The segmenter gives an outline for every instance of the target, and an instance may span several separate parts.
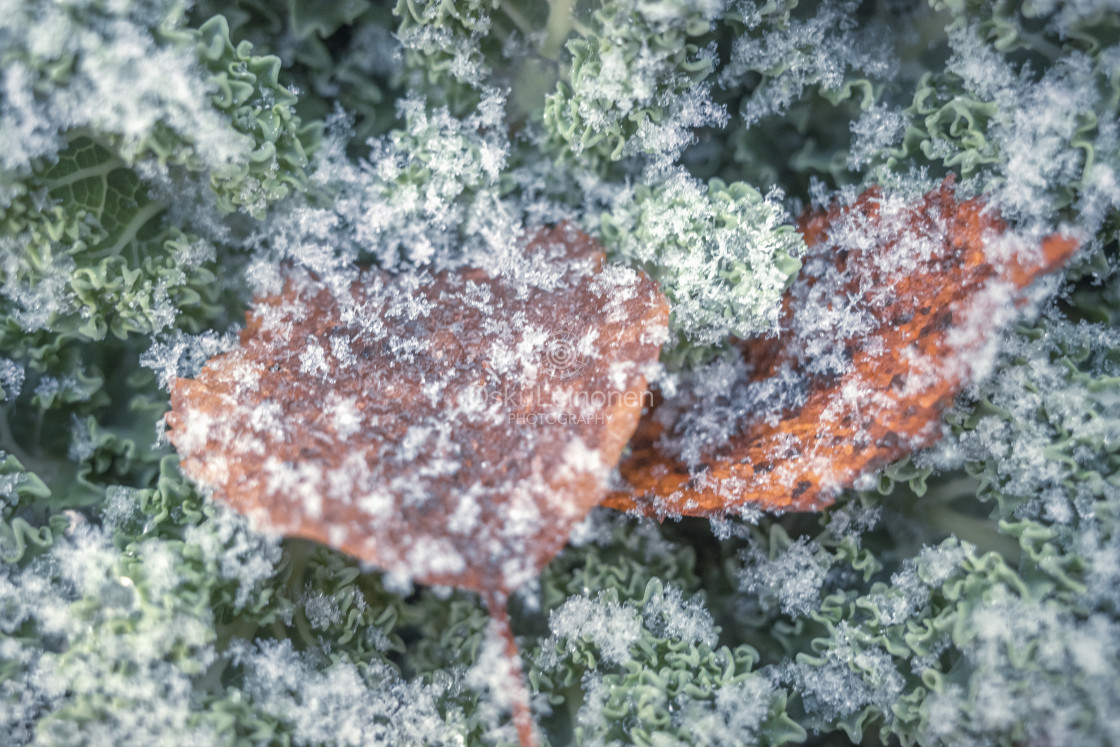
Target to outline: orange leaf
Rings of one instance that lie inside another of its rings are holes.
[[[186,474],[212,488],[216,499],[258,519],[262,528],[319,541],[417,582],[506,594],[536,575],[564,545],[571,530],[607,494],[607,480],[649,399],[645,378],[666,336],[667,303],[652,281],[632,271],[601,268],[602,255],[594,241],[570,226],[539,234],[530,244],[521,281],[489,276],[479,269],[395,275],[366,270],[342,300],[312,274],[289,272],[282,294],[257,299],[236,349],[211,359],[195,380],[177,379],[172,387],[169,438],[178,449]]]
[[[520,278],[491,277],[479,269],[394,275],[369,269],[340,296],[311,274],[290,272],[280,295],[258,299],[236,349],[209,360],[195,380],[175,380],[167,422],[185,472],[239,512],[255,516],[262,528],[316,540],[413,580],[481,591],[505,648],[514,723],[523,746],[537,743],[506,605],[509,592],[536,575],[565,544],[571,531],[607,493],[607,481],[649,400],[646,379],[667,336],[668,303],[652,281],[632,271],[602,267],[602,253],[590,238],[569,226],[536,235],[523,264],[508,271]]]
[[[1073,238],[1052,235],[1033,247],[1008,232],[1006,224],[978,198],[958,204],[949,181],[912,204],[884,198],[878,189],[869,190],[850,206],[806,215],[800,227],[810,249],[802,272],[784,300],[782,329],[777,337],[744,343],[742,362],[720,364],[657,407],[639,426],[631,454],[619,467],[633,490],[612,492],[605,505],[657,516],[717,516],[740,509],[816,510],[832,502],[838,492],[881,466],[935,442],[942,434],[940,414],[958,392],[991,364],[997,330],[1013,320],[1033,279],[1062,265],[1079,246]]]

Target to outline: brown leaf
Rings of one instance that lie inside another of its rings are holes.
[[[631,454],[619,467],[633,490],[612,492],[605,505],[657,516],[716,516],[744,509],[815,510],[832,502],[839,491],[883,465],[935,442],[942,434],[940,415],[955,395],[993,362],[995,333],[1014,318],[1033,279],[1062,265],[1079,246],[1073,238],[1052,235],[1033,247],[1007,231],[1007,225],[979,199],[957,203],[949,181],[913,204],[885,198],[874,188],[853,204],[807,215],[800,227],[809,248],[804,269],[784,301],[782,330],[777,337],[744,343],[742,361],[719,363],[661,404],[639,425]]]
[[[340,297],[312,274],[290,271],[281,294],[257,299],[237,348],[210,360],[195,380],[177,379],[172,388],[169,437],[179,451],[186,474],[213,489],[215,498],[257,518],[264,529],[317,540],[414,581],[455,586],[502,597],[532,577],[564,546],[572,528],[607,494],[607,480],[648,401],[647,375],[667,334],[668,304],[652,281],[628,269],[601,268],[602,254],[593,240],[568,225],[535,236],[522,266],[509,270],[520,278],[492,277],[477,269],[393,275],[370,269]]]

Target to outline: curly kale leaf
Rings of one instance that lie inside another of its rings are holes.
[[[228,18],[231,36],[251,42],[256,48],[269,50],[281,60],[283,76],[300,93],[294,107],[303,121],[326,120],[338,105],[354,118],[354,141],[363,145],[369,138],[386,132],[396,120],[392,101],[401,94],[403,72],[400,57],[401,45],[392,35],[399,23],[388,4],[359,0],[260,2],[256,0],[238,0],[234,2],[199,2],[192,7],[191,18],[200,23],[220,13]]]
[[[150,198],[148,186],[106,148],[84,135],[76,137],[51,165],[24,182],[26,197],[13,202],[1,217],[0,250],[4,264],[3,304],[6,315],[20,331],[46,330],[69,339],[100,340],[110,333],[119,338],[159,331],[175,323],[179,311],[197,309],[203,316],[215,313],[214,245],[161,223],[166,204]],[[5,330],[4,337],[20,333]]]
[[[1090,4],[1061,8],[1051,3],[1014,4],[1005,2],[955,1],[930,3],[938,15],[922,14],[916,20],[924,30],[949,21],[940,34],[923,33],[924,46],[915,45],[906,55],[912,60],[946,57],[944,65],[922,74],[892,97],[892,106],[870,110],[851,127],[856,136],[854,164],[871,163],[867,179],[881,182],[909,169],[926,168],[938,176],[951,171],[973,179],[971,189],[986,192],[1007,218],[1023,223],[1044,225],[1073,219],[1090,234],[1098,232],[1120,204],[1115,174],[1120,165],[1120,135],[1115,124],[1120,113],[1120,79],[1116,75],[1116,41],[1120,26],[1116,17]],[[922,69],[910,64],[904,70]]]
[[[216,213],[241,210],[260,217],[269,204],[307,186],[307,151],[316,144],[316,125],[305,126],[294,112],[295,96],[278,83],[279,59],[253,55],[248,43],[232,45],[224,18],[216,17],[196,30],[176,26],[173,19],[118,18],[96,4],[80,9],[31,4],[0,21],[12,42],[1,55],[7,74],[0,89],[0,131],[10,133],[12,145],[0,172],[0,270],[5,345],[35,349],[67,339],[90,340],[158,332],[176,324],[191,330],[216,314],[215,245],[193,233],[215,234],[214,218],[170,221],[168,207],[183,211],[192,199],[211,204]],[[32,43],[48,30],[68,39],[65,45]],[[196,193],[192,174],[207,180],[209,187]]]
[[[546,98],[543,110],[544,124],[552,143],[591,168],[602,171],[612,162],[630,156],[654,158],[655,163],[672,163],[693,140],[696,128],[726,125],[727,111],[711,99],[709,78],[715,70],[717,59],[712,33],[722,15],[722,3],[684,1],[665,3],[625,0],[604,5],[593,12],[587,30],[566,44],[571,57],[570,72],[558,82],[556,90]]]
[[[758,191],[740,181],[729,185],[714,179],[706,186],[679,173],[654,187],[641,185],[618,196],[600,222],[605,247],[621,260],[646,270],[658,281],[671,304],[670,329],[674,337],[663,358],[671,364],[697,363],[734,337],[746,338],[772,331],[777,323],[780,299],[800,267],[800,257],[804,249],[800,235],[784,221],[786,216],[773,195],[764,198]]]

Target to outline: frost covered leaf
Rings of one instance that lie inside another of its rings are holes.
[[[706,185],[678,171],[652,187],[642,184],[617,196],[600,224],[605,248],[634,266],[646,268],[659,283],[671,303],[670,342],[661,358],[668,366],[697,363],[734,338],[748,338],[777,328],[782,296],[799,269],[803,244],[774,193],[765,196],[741,181],[727,184],[715,178]]]
[[[552,142],[596,168],[630,156],[647,156],[658,169],[669,166],[693,140],[695,128],[726,126],[729,117],[723,105],[713,100],[707,79],[717,65],[716,48],[709,35],[722,11],[721,2],[644,2],[638,0],[602,3],[591,12],[588,27],[565,45],[572,58],[570,72],[546,98],[542,112],[544,125]]]
[[[940,412],[965,385],[987,372],[995,353],[995,332],[1015,318],[1031,280],[1060,266],[1079,246],[1075,239],[1054,234],[1035,245],[1016,236],[980,198],[958,203],[948,182],[917,201],[907,201],[870,189],[851,205],[806,215],[800,227],[809,248],[804,270],[786,296],[780,336],[744,343],[742,359],[722,360],[686,380],[676,396],[666,399],[638,429],[632,455],[620,466],[633,491],[613,493],[606,505],[658,515],[717,515],[753,508],[808,510],[822,507],[861,476],[941,437]]]
[[[666,336],[668,305],[651,279],[621,268],[601,268],[602,254],[590,238],[568,226],[537,234],[516,273],[493,277],[478,269],[393,274],[368,269],[354,285],[336,290],[315,276],[291,270],[282,293],[257,300],[238,348],[209,360],[196,380],[179,379],[173,384],[169,434],[189,476],[214,488],[216,497],[276,532],[318,540],[379,566],[399,577],[504,595],[535,576],[564,545],[570,531],[606,494],[607,480],[648,401],[646,382]]]

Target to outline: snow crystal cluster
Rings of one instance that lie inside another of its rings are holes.
[[[792,19],[782,28],[762,34],[755,32],[763,23],[763,9],[750,0],[736,4],[743,15],[747,31],[733,42],[729,61],[720,74],[721,86],[731,87],[749,72],[761,73],[767,77],[745,102],[741,112],[744,125],[748,128],[765,117],[782,113],[812,85],[823,92],[840,94],[851,72],[882,79],[890,77],[897,63],[891,49],[892,35],[878,23],[860,24],[852,17],[859,4],[850,0],[822,2],[807,19]]]

